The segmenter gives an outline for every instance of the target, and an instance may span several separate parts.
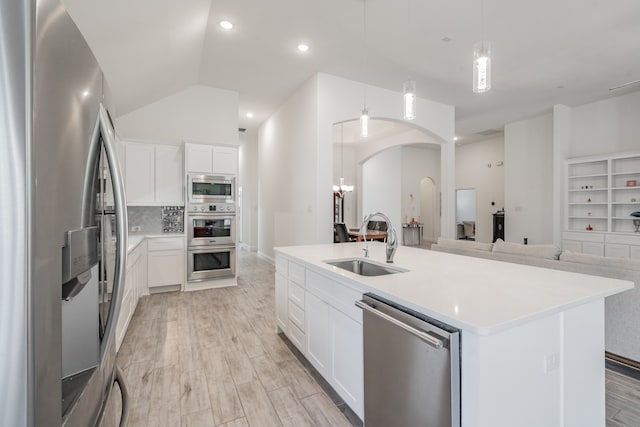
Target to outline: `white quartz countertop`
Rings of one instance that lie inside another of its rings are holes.
[[[127,253],[129,253],[139,245],[143,240],[151,238],[184,238],[184,234],[178,233],[167,233],[163,234],[154,234],[150,235],[138,234],[129,234],[127,240]]]
[[[452,254],[401,246],[397,249],[392,266],[408,269],[408,272],[372,277],[364,277],[322,262],[328,260],[362,256],[363,242],[283,247],[274,248],[276,252],[293,259],[316,271],[332,276],[344,283],[354,285],[461,329],[480,335],[492,334],[611,295],[633,288],[632,282]],[[371,242],[369,246],[370,260],[385,263],[385,243]]]

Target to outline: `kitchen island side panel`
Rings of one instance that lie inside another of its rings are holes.
[[[492,335],[478,335],[463,331],[461,341],[462,427],[524,427],[555,426],[596,427],[605,425],[604,358],[604,322],[603,301],[599,300]]]

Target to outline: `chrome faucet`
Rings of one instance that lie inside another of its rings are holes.
[[[379,212],[374,212],[365,217],[358,233],[363,237],[365,244],[363,250],[365,253],[365,258],[368,257],[368,247],[366,237],[368,224],[375,216],[382,218],[386,223],[387,227],[386,250],[386,263],[392,263],[394,255],[397,249],[398,244],[396,234],[392,226],[390,219],[385,215]]]

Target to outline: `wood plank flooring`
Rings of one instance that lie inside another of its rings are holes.
[[[123,371],[131,399],[129,427],[154,426],[191,427],[212,426],[236,427],[283,426],[342,426],[361,425],[359,420],[308,364],[298,358],[299,354],[286,340],[275,334],[274,267],[253,255],[242,251],[238,257],[238,287],[183,293],[176,292],[142,297],[118,355],[118,364]]]
[[[361,426],[361,422],[308,364],[300,356],[291,344],[274,333],[274,270],[272,265],[257,258],[255,254],[238,251],[238,287],[186,293],[175,292],[144,297],[139,303],[118,356],[118,363],[125,375],[131,402],[129,427],[197,427],[222,426],[226,427],[289,426]],[[640,380],[606,369],[606,405],[607,427],[640,427]]]

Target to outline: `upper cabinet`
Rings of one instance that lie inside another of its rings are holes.
[[[238,171],[238,148],[230,146],[220,146],[196,144],[185,143],[186,159],[186,169],[187,173],[196,173],[218,175],[237,175]]]
[[[184,204],[183,186],[183,154],[182,147],[177,146],[129,142],[125,142],[125,151],[124,166],[127,204],[133,206],[147,206],[180,205]]]

